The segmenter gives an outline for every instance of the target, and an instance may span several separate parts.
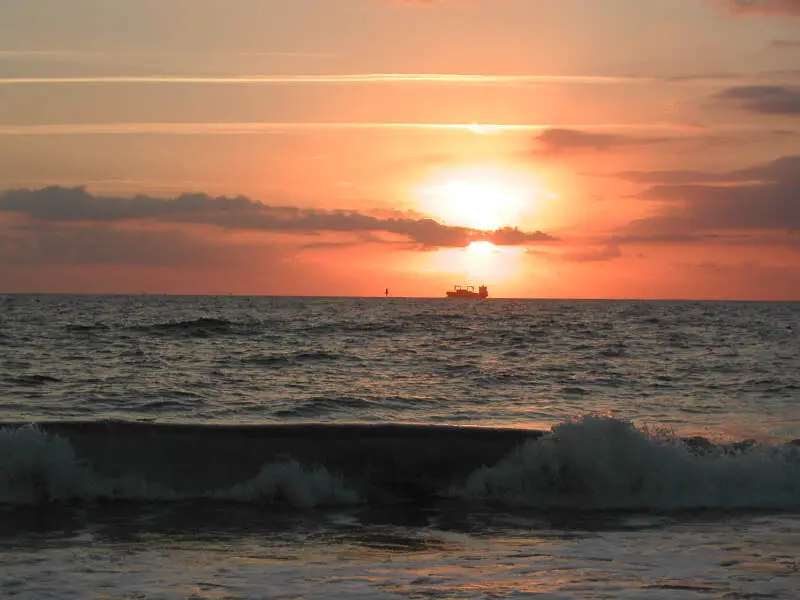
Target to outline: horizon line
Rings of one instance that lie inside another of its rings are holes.
[[[244,293],[187,293],[165,292],[16,292],[0,291],[0,296],[88,296],[111,297],[170,297],[181,298],[202,297],[225,298],[273,298],[296,299],[340,299],[388,301],[395,300],[439,300],[464,304],[463,300],[447,298],[446,296],[391,296],[385,297],[382,293],[374,295],[324,295]],[[746,299],[705,297],[701,298],[679,297],[652,298],[646,297],[556,297],[543,296],[539,297],[491,297],[473,301],[481,303],[496,301],[556,301],[579,302],[726,302],[749,303],[800,303],[800,299]]]

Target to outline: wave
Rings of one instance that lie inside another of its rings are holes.
[[[124,327],[113,327],[101,322],[90,324],[71,324],[66,326],[67,332],[89,334],[100,332],[107,332],[113,329],[122,329],[131,332],[164,336],[176,335],[194,337],[204,337],[212,335],[251,334],[260,332],[263,328],[261,323],[252,323],[231,321],[224,319],[208,317],[202,317],[193,319],[161,322],[157,323],[136,325]]]
[[[337,396],[335,397],[316,397],[284,409],[279,409],[274,412],[275,416],[281,418],[292,419],[312,417],[329,412],[334,412],[344,410],[365,412],[374,407],[375,403],[369,400],[351,396]]]
[[[723,508],[800,508],[800,446],[796,442],[778,446],[764,446],[750,440],[728,445],[716,445],[701,437],[681,439],[663,430],[651,430],[609,417],[585,416],[558,425],[548,434],[535,441],[525,443],[495,465],[478,469],[453,493],[465,498],[543,509],[580,509],[584,510],[641,509],[672,510]]]
[[[33,387],[44,386],[50,383],[56,383],[61,382],[61,379],[47,375],[33,374],[27,375],[9,376],[6,381],[11,384],[22,386]]]
[[[183,425],[109,421],[44,423],[32,425],[6,425],[0,428],[0,503],[17,504],[110,500],[230,499],[283,505],[314,506],[359,502],[382,503],[431,500],[487,461],[496,462],[536,432],[495,429],[470,429],[454,427],[400,425]]]
[[[67,330],[71,332],[80,333],[92,333],[98,331],[107,331],[111,328],[107,325],[99,322],[90,325],[72,324],[67,326]]]
[[[214,335],[246,335],[260,332],[262,328],[261,323],[239,322],[218,318],[206,317],[193,319],[150,324],[131,327],[130,330],[139,333],[168,336],[208,337]]]
[[[610,417],[588,415],[559,424],[550,431],[409,425],[177,425],[122,422],[73,422],[2,426],[0,430],[0,503],[14,505],[109,501],[164,501],[202,499],[306,508],[359,504],[431,503],[446,500],[493,506],[556,510],[800,509],[800,443],[768,446],[750,442],[718,446],[702,438],[680,439],[664,431],[652,430]]]
[[[308,469],[290,458],[265,464],[255,476],[245,482],[226,488],[193,493],[187,490],[178,491],[172,486],[148,480],[141,472],[117,476],[101,476],[88,460],[78,458],[72,445],[63,437],[50,435],[38,427],[30,426],[10,429],[5,427],[0,434],[0,451],[3,457],[3,467],[0,471],[0,503],[15,505],[42,504],[105,500],[140,501],[173,501],[200,498],[244,502],[261,502],[307,508],[328,504],[350,504],[358,502],[358,495],[345,488],[340,477],[334,476],[323,467]]]
[[[332,361],[340,360],[342,355],[320,350],[314,351],[302,350],[252,356],[242,359],[246,363],[264,366],[279,366],[300,364],[309,362]]]

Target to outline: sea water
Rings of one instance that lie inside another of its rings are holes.
[[[0,598],[797,598],[800,584],[800,304],[776,303],[247,298],[114,296],[0,296]]]

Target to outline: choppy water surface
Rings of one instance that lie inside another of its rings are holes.
[[[583,412],[614,412],[622,417],[694,433],[730,434],[734,437],[800,437],[800,304],[630,302],[385,300],[177,297],[5,297],[0,300],[0,393],[4,398],[0,419],[118,419],[216,423],[313,422],[404,422],[545,427]]]
[[[756,303],[380,300],[350,299],[0,296],[0,513],[0,596],[31,598],[796,598],[800,577],[800,304]]]

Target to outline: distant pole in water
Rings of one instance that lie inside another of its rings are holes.
[[[385,291],[385,296],[388,297],[389,295],[389,290],[387,287]]]

